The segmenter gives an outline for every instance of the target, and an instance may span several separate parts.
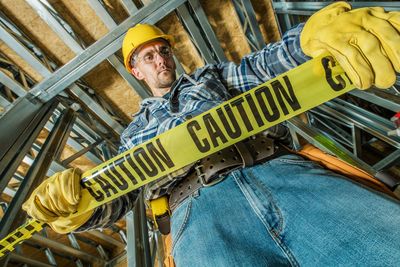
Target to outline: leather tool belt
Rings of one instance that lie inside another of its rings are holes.
[[[286,154],[291,154],[288,150],[281,145],[274,144],[274,140],[263,135],[259,134],[212,154],[200,160],[196,165],[193,171],[180,181],[172,190],[169,199],[169,204],[171,212],[185,199],[200,188],[211,186],[223,180],[227,173],[235,169],[252,166]]]

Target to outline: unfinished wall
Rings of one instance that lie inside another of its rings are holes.
[[[280,35],[278,26],[276,20],[274,10],[273,11],[271,0],[251,0],[256,16],[257,21],[262,34],[266,43],[276,42],[280,39]]]
[[[47,56],[59,65],[64,64],[71,60],[75,55],[64,43],[37,14],[31,7],[29,4],[22,0],[1,0],[0,5],[1,10],[31,39],[32,39],[39,48],[44,51]]]

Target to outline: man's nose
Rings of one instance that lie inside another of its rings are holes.
[[[156,56],[155,60],[157,64],[165,64],[166,62],[165,56],[164,58],[159,52],[156,52],[155,55]]]

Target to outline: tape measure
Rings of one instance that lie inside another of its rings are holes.
[[[277,77],[223,103],[203,113],[188,121],[153,138],[142,144],[131,149],[84,173],[81,178],[82,190],[82,198],[79,204],[77,213],[70,216],[76,216],[110,201],[197,161],[217,151],[249,137],[347,92],[355,88],[343,70],[331,56],[319,56]],[[0,241],[0,257],[13,250],[16,245],[29,238],[34,233],[42,229],[43,223],[31,220]]]

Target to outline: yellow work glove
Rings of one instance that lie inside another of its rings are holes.
[[[310,56],[315,57],[323,53],[328,52],[335,57],[346,72],[356,87],[362,89],[366,89],[374,85],[379,88],[387,88],[393,85],[396,79],[395,71],[400,72],[400,12],[385,12],[383,8],[377,7],[363,8],[352,10],[350,5],[345,2],[336,2],[324,8],[312,15],[306,23],[300,37],[301,47],[305,54]]]
[[[41,183],[32,193],[28,200],[24,203],[22,207],[32,218],[48,224],[55,231],[59,233],[68,233],[78,228],[82,225],[89,219],[93,212],[93,210],[71,218],[66,218],[72,213],[76,212],[81,195],[80,175],[76,173],[74,169],[68,169],[64,171],[56,173]]]

